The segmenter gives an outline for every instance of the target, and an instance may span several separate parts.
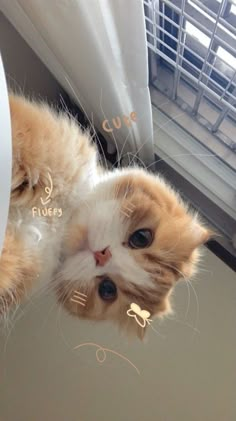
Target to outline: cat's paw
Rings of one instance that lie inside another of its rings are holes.
[[[33,282],[37,277],[40,266],[36,247],[32,247],[32,241],[36,243],[39,239],[37,232],[29,233],[27,232],[23,234],[17,225],[16,227],[8,227],[0,260],[0,314],[5,313],[10,306],[14,303],[19,303],[20,301],[31,287]],[[28,238],[33,238],[30,243]]]
[[[37,168],[25,167],[20,166],[16,168],[16,164],[14,162],[13,169],[11,191],[11,204],[16,204],[20,206],[31,204],[29,205],[37,204],[39,201],[41,196],[45,195],[44,191],[48,183],[48,175],[49,171],[45,171],[44,173],[40,172]]]

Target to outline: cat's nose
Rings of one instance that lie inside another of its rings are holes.
[[[94,256],[96,263],[97,266],[104,266],[109,260],[112,256],[111,251],[110,252],[109,247],[108,247],[101,251],[98,251],[94,252]]]

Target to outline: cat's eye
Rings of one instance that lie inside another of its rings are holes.
[[[128,243],[130,247],[134,249],[145,248],[150,246],[153,240],[153,234],[151,230],[147,229],[140,229],[136,231],[129,237]]]
[[[106,277],[100,283],[98,288],[98,292],[101,299],[107,301],[113,301],[116,299],[117,295],[117,288],[115,284],[110,278]]]

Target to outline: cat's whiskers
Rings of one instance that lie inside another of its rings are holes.
[[[65,303],[68,299],[68,295],[69,295],[72,290],[73,292],[72,286],[73,288],[73,282],[71,282],[69,281],[67,285],[62,292],[61,291],[59,297],[61,304],[62,305],[58,306],[57,315],[57,323],[58,329],[63,340],[68,349],[70,349],[73,347],[67,341],[64,335],[61,324],[61,320],[62,310]]]
[[[24,92],[24,85],[22,86],[20,86],[18,82],[8,73],[6,71],[6,76],[8,81],[10,79],[14,84],[14,88],[12,85],[9,90],[15,94],[19,94],[19,92],[22,96],[26,96]]]
[[[156,333],[157,333],[157,335],[161,337],[163,339],[164,339],[167,337],[161,333],[155,328],[154,329],[153,324],[154,323],[150,324],[150,328]]]
[[[10,290],[5,293],[5,296],[0,297],[2,304],[3,309],[1,315],[0,314],[0,319],[2,319],[4,323],[5,329],[9,331],[9,335],[12,330],[15,324],[14,321],[15,314],[19,307],[19,302],[16,295],[13,291]]]
[[[132,132],[132,128],[130,126],[129,131],[129,132],[124,141],[123,144],[120,154],[120,160],[122,159],[123,155],[123,151],[126,145],[128,138]],[[142,118],[146,117],[146,113],[145,111],[141,117],[139,114],[139,123],[142,119]],[[168,99],[168,100],[161,104],[160,103],[160,107],[161,107],[169,103],[170,101],[170,99]],[[119,161],[118,160],[113,164],[112,169],[116,166],[117,162],[119,165]],[[133,155],[131,154],[133,153],[128,152],[124,155],[124,157],[129,154]],[[146,166],[144,163],[144,168],[146,168]],[[149,141],[149,138],[148,139]]]
[[[24,306],[24,308],[20,307],[20,302],[13,304],[17,306],[15,313],[15,316],[14,325],[19,322],[20,319],[29,311],[32,306],[36,306],[35,305],[36,300],[40,298],[43,294],[49,293],[53,291],[54,291],[55,287],[52,283],[52,281],[41,287],[31,296],[28,294],[27,298],[27,302]],[[16,314],[19,313],[19,309],[20,310],[20,314]]]
[[[184,317],[186,320],[189,312],[191,299],[191,293],[189,285],[188,281],[187,283],[185,278],[185,280],[187,288],[187,298],[188,296],[187,304]]]
[[[136,206],[131,202],[128,202],[125,207],[121,207],[121,212],[123,216],[126,216],[126,218],[131,218]],[[128,194],[130,189],[131,182],[129,181],[126,188],[123,199],[127,199]],[[118,192],[117,193],[118,195]],[[119,204],[118,205],[119,207]]]
[[[13,314],[13,316],[9,314],[9,316],[11,319],[11,326],[8,331],[4,345],[3,351],[3,355],[6,355],[7,350],[7,346],[12,333],[16,326],[18,319],[19,318],[14,316],[19,312],[19,310],[21,311],[21,315],[23,318],[24,312],[23,310],[18,307],[20,307],[20,303],[19,302],[16,304],[16,308]]]
[[[161,158],[153,162],[145,168],[148,170],[152,165],[155,165],[160,162],[165,162],[176,157],[196,156],[205,157],[215,157],[215,154],[199,154],[188,153],[184,154],[180,154],[170,155],[169,156],[165,158]]]
[[[129,180],[127,184],[123,198],[124,199],[126,199],[128,195],[130,188],[131,184],[131,180]],[[115,191],[114,198],[117,199],[118,199],[119,195],[119,184],[117,184]]]
[[[142,167],[145,168],[146,168],[146,164],[144,162],[138,155],[131,152],[129,152],[129,156],[133,157],[130,164],[130,161],[129,163],[129,167],[132,167],[132,164],[134,168],[137,164],[137,161],[140,162]]]
[[[121,163],[123,151],[126,145],[126,143],[128,139],[132,132],[131,128],[129,128],[129,132],[127,136],[126,137],[121,150],[119,160],[115,160],[117,161],[112,165],[112,170],[116,165],[117,164],[118,164],[118,168],[122,167],[121,166]]]
[[[116,161],[113,165],[112,168],[112,170],[117,163],[118,163],[118,167],[120,166],[120,162],[122,158],[122,155],[128,139],[129,137],[132,133],[132,129],[131,127],[127,128],[129,129],[129,132],[125,139],[123,143],[122,149],[121,150],[119,159],[117,160]],[[142,117],[140,118],[139,116],[139,120],[143,119],[142,118]],[[143,113],[144,115],[145,117],[145,113]]]
[[[147,170],[152,166],[156,165],[157,164],[162,161],[165,162],[176,157],[180,157],[195,156],[207,157],[212,158],[216,156],[213,154],[195,154],[191,153],[181,154],[169,155],[169,156],[165,158],[161,158],[156,160],[152,162],[147,167],[143,160],[142,161],[140,157],[138,157],[136,153],[134,154],[133,154],[129,152],[128,153],[124,155],[124,157],[127,155],[131,155],[135,158],[142,163],[142,167]],[[130,162],[128,166],[129,167],[131,167]],[[135,167],[135,162],[134,165]]]
[[[3,296],[0,296],[0,309],[2,309],[0,315],[0,320],[4,320],[4,323],[5,325],[5,321],[4,317],[5,319],[6,309],[6,304],[5,300]]]
[[[199,323],[199,319],[200,309],[198,296],[196,291],[191,281],[189,280],[191,279],[186,279],[187,285],[188,283],[190,287],[191,287],[196,300],[196,316],[194,329],[195,327],[196,329]]]
[[[119,162],[120,160],[120,158],[118,144],[116,138],[114,134],[114,132],[111,133],[115,144],[118,157]],[[107,117],[105,113],[104,112],[102,105],[102,101],[103,91],[101,87],[100,103],[100,106],[102,113],[104,117],[104,119],[107,119]]]
[[[102,164],[103,163],[104,163],[106,170],[109,171],[109,169],[107,161],[104,150],[103,151],[103,147],[98,135],[97,135],[93,121],[93,112],[92,114],[92,124],[91,122],[93,129],[93,134],[91,136],[92,139],[95,138],[95,142],[99,144],[100,148],[103,158]],[[99,157],[100,159],[100,156]]]
[[[147,166],[144,162],[138,155],[141,150],[144,146],[150,139],[149,137],[145,142],[144,141],[138,150],[137,150],[135,154],[129,152],[123,156],[128,154],[133,156],[133,160],[129,163],[129,167],[131,167],[133,163],[134,159],[136,159],[142,163],[143,168],[149,169],[152,166],[162,161],[167,161],[165,160],[171,159],[175,157],[190,156],[196,156],[215,157],[215,154],[193,154],[189,153],[185,154],[179,154],[171,155],[165,159],[161,158],[153,162]],[[95,135],[96,136],[101,148],[106,166],[107,170],[109,170],[107,163],[106,157],[104,152],[100,141],[98,137],[94,126],[89,118],[76,93],[74,89],[68,79],[66,78],[68,84],[72,90],[76,98],[92,127]],[[118,146],[113,131],[112,133],[116,147],[117,151],[118,157],[117,161],[112,165],[112,170],[117,163],[120,162],[127,139],[132,131],[130,130],[124,143],[120,155],[119,152]],[[158,132],[170,122],[175,120],[175,119],[180,117],[185,114],[185,112],[181,112],[169,119],[163,124],[159,127],[153,131],[153,134]],[[102,89],[101,91],[100,104],[104,117],[106,118],[101,102],[102,102]],[[164,104],[168,103],[171,100],[167,100]]]
[[[87,199],[84,199],[80,197],[79,199],[80,201],[81,202],[87,207],[90,212],[91,210],[91,208],[89,204],[86,200]]]
[[[80,126],[81,129],[83,129],[82,125],[81,124],[76,117],[76,116],[73,115],[69,110],[68,106],[66,104],[64,99],[62,95],[60,93],[60,100],[62,107],[63,111],[66,113],[70,120],[73,120],[76,124]],[[58,108],[59,113],[60,112],[60,108]]]
[[[214,272],[211,270],[209,270],[201,266],[201,262],[198,262],[198,272],[204,272],[208,273],[213,276]]]
[[[171,121],[175,119],[176,117],[180,118],[179,117],[185,114],[185,112],[182,112],[169,119],[162,125],[153,131],[153,134],[158,132],[159,131]],[[148,137],[146,141],[142,144],[136,152],[136,155],[139,154],[139,153],[144,146],[150,141],[152,136],[150,137]],[[131,163],[132,165],[132,162]]]
[[[187,308],[188,309],[189,309],[190,303],[190,291],[189,287],[191,287],[196,301],[196,314],[195,327],[196,329],[199,321],[199,300],[196,291],[189,278],[186,277],[183,272],[182,272],[176,268],[172,265],[168,264],[165,262],[164,261],[163,265],[173,269],[177,271],[181,276],[184,280],[188,289],[188,294],[189,300]],[[186,310],[185,314],[187,314],[187,310]]]
[[[172,256],[174,257],[173,253],[172,255],[171,253],[176,249],[180,242],[181,238],[181,234],[180,232],[176,242],[175,243],[172,248],[169,249],[165,251],[161,250],[160,250],[159,254],[160,252],[160,258],[167,257],[171,260],[172,260]]]
[[[25,312],[25,308],[27,308],[33,303],[27,301],[27,305],[26,303],[24,310],[20,307],[20,302],[14,294],[10,291],[8,291],[8,296],[10,293],[11,299],[11,303],[9,306],[5,300],[6,305],[4,309],[4,319],[8,322],[6,323],[11,325],[8,333],[7,340],[7,342],[9,338],[11,333],[15,327],[16,323],[24,316]],[[30,297],[27,297],[27,300],[31,300]],[[1,300],[3,300],[3,297],[0,297]],[[6,345],[5,343],[5,349],[6,347],[7,343]]]
[[[171,320],[169,321],[173,321],[189,328],[195,332],[196,333],[200,334],[200,333],[199,329],[196,328],[190,324],[185,322],[184,320],[177,319],[175,316],[171,315],[166,315],[166,319]]]
[[[146,166],[146,165],[143,161],[138,155],[141,150],[146,144],[149,140],[150,142],[150,136],[146,141],[142,143],[142,144],[136,152],[135,154],[129,153],[129,152],[123,156],[128,154],[133,156],[133,160],[129,163],[129,167],[131,167],[133,163],[134,159],[135,159],[139,160],[142,164],[144,168],[148,169],[152,166],[162,161],[167,161],[165,160],[171,159],[175,157],[188,156],[198,156],[215,157],[215,154],[190,154],[192,153],[182,154],[170,155],[166,158],[164,159],[162,158],[155,161],[150,164],[151,165]],[[180,117],[186,113],[182,112],[178,114],[169,119],[163,124],[152,132],[155,134],[168,124],[169,124],[170,121],[174,121],[175,119]]]

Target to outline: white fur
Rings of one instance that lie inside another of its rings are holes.
[[[67,209],[63,209],[63,217],[59,219],[53,215],[53,220],[49,222],[43,217],[33,217],[31,212],[25,209],[16,213],[16,228],[24,238],[28,247],[37,249],[42,260],[42,270],[37,276],[37,280],[34,284],[33,292],[50,282],[58,266],[60,255],[64,255],[63,240],[66,234],[66,227],[74,209],[78,208],[77,222],[88,228],[88,248],[79,252],[75,255],[66,258],[56,279],[84,283],[88,287],[94,277],[108,273],[122,276],[126,280],[139,285],[153,286],[150,277],[135,261],[129,249],[122,244],[124,240],[127,228],[120,210],[121,202],[114,197],[114,182],[120,174],[124,174],[124,170],[116,171],[102,175],[99,180],[93,162],[92,167],[86,168],[83,176],[67,203]],[[109,246],[112,256],[104,267],[96,266],[93,252],[101,250]],[[11,215],[11,221],[15,220]]]
[[[86,204],[81,206],[78,213],[77,222],[88,229],[88,246],[86,250],[80,251],[75,255],[66,259],[60,274],[61,279],[86,284],[89,288],[89,283],[94,277],[104,275],[107,273],[122,276],[122,278],[135,284],[140,285],[153,286],[150,275],[138,265],[129,249],[123,245],[127,229],[128,228],[124,221],[121,211],[121,203],[119,199],[114,198],[114,182],[117,178],[118,174],[124,173],[124,170],[113,173],[109,173],[101,178],[95,189],[86,195]],[[96,265],[93,252],[104,250],[108,246],[112,255],[111,259],[102,267]]]

